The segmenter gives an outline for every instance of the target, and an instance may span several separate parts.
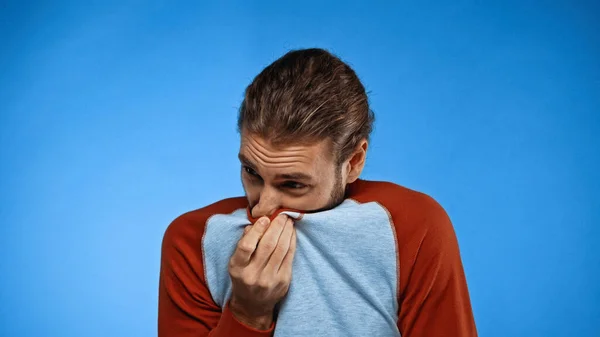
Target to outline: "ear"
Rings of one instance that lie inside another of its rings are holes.
[[[366,139],[363,139],[359,144],[346,163],[346,184],[352,183],[358,179],[363,169],[365,164],[367,151],[368,147],[368,143]]]

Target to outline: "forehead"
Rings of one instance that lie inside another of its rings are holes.
[[[259,169],[280,170],[300,170],[310,174],[315,174],[332,164],[328,141],[321,141],[316,143],[310,144],[280,145],[276,146],[264,138],[243,132],[241,136],[240,159],[249,161]]]

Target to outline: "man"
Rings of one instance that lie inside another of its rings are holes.
[[[457,241],[450,220],[441,206],[428,196],[391,183],[366,181],[358,179],[364,166],[374,117],[369,108],[365,90],[352,68],[321,48],[289,52],[262,71],[247,88],[238,119],[241,141],[239,155],[245,197],[226,199],[178,217],[167,229],[163,240],[159,298],[158,337],[293,336],[477,336]]]

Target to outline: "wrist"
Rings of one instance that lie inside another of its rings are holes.
[[[241,323],[255,329],[260,330],[269,330],[273,322],[273,311],[262,311],[259,313],[255,310],[250,310],[239,303],[232,298],[229,304],[229,308],[235,319]]]

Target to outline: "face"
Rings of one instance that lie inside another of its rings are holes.
[[[347,165],[337,166],[327,140],[310,145],[273,146],[267,141],[257,136],[242,132],[239,156],[241,164],[241,171],[242,181],[251,209],[252,216],[257,217],[273,214],[277,209],[288,208],[305,211],[314,211],[328,209],[334,207],[344,200],[345,187],[348,182]]]

